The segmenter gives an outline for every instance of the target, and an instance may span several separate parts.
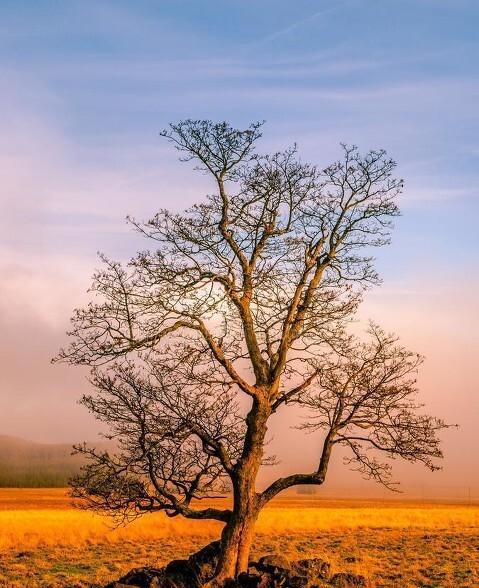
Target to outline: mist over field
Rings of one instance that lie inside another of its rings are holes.
[[[76,473],[80,465],[80,461],[71,456],[71,447],[67,445],[59,445],[38,444],[20,439],[1,435],[0,440],[0,487],[66,487],[69,477]]]
[[[69,478],[78,473],[85,460],[83,456],[73,454],[72,444],[38,443],[15,437],[0,435],[0,488],[65,488],[68,484]],[[102,449],[112,448],[112,444],[101,440],[96,446]]]

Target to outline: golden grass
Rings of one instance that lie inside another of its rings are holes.
[[[193,522],[178,518],[169,519],[160,514],[145,516],[124,527],[114,529],[108,519],[86,512],[74,510],[31,509],[27,510],[4,510],[0,512],[0,550],[20,545],[29,549],[42,545],[76,546],[86,544],[122,541],[141,541],[167,537],[178,537],[219,534],[222,525],[213,521]],[[424,529],[441,529],[450,531],[479,528],[479,510],[464,507],[411,509],[405,507],[393,508],[368,507],[356,510],[349,508],[277,508],[273,507],[262,512],[257,527],[257,533],[281,535],[285,533],[305,533],[336,529],[356,529],[360,528],[381,529],[415,528]]]
[[[257,525],[256,553],[280,551],[294,558],[319,556],[330,561],[336,570],[349,570],[371,577],[372,585],[405,587],[410,586],[435,587],[479,585],[479,508],[475,506],[444,504],[424,504],[408,502],[325,500],[292,497],[277,500],[264,510]],[[109,519],[73,508],[63,490],[0,490],[0,587],[24,586],[25,573],[30,578],[26,585],[34,587],[86,586],[86,580],[106,582],[135,565],[153,564],[162,565],[171,558],[182,557],[219,535],[221,524],[211,521],[191,522],[181,518],[169,519],[162,514],[148,515],[125,527],[112,529]]]

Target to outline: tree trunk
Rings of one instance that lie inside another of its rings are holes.
[[[242,456],[238,463],[233,483],[233,510],[231,518],[223,530],[221,541],[221,553],[216,572],[216,582],[220,585],[228,578],[235,578],[242,572],[247,571],[250,551],[254,534],[254,530],[260,509],[259,501],[255,488],[256,478],[262,461],[264,440],[267,429],[266,423],[271,413],[269,405],[260,403],[256,398],[247,419],[248,427]]]
[[[241,512],[233,513],[232,519],[224,528],[221,539],[221,551],[220,558],[216,572],[216,581],[220,584],[228,578],[236,578],[242,571],[247,571],[250,551],[254,534],[254,529],[258,514],[258,509],[255,504],[254,509],[246,509]]]
[[[256,523],[259,511],[257,511],[244,521],[238,549],[236,568],[236,575],[248,571],[250,552],[255,532]]]

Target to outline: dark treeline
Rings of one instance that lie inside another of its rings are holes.
[[[28,487],[32,488],[49,487],[65,487],[70,477],[78,473],[80,467],[84,461],[84,457],[77,455],[72,455],[72,444],[42,444],[11,437],[0,435],[0,487]]]
[[[4,464],[1,465],[0,476],[0,488],[60,488],[68,486],[68,479],[73,475],[78,472],[78,468],[72,468],[59,463],[48,472],[40,468],[31,468],[27,470],[6,467],[4,472]]]

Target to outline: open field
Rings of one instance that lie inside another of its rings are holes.
[[[293,558],[319,556],[331,562],[333,571],[350,571],[366,575],[375,587],[466,587],[479,586],[479,507],[475,505],[447,504],[424,504],[413,502],[387,501],[330,500],[288,497],[272,503],[261,515],[255,546],[255,553],[282,552]],[[149,515],[125,527],[113,530],[108,520],[71,507],[71,503],[62,489],[49,490],[0,490],[0,586],[12,588],[63,587],[88,586],[92,583],[105,583],[136,565],[162,565],[171,559],[185,556],[218,536],[221,524],[213,522],[190,522],[179,518],[172,520],[160,515]]]

